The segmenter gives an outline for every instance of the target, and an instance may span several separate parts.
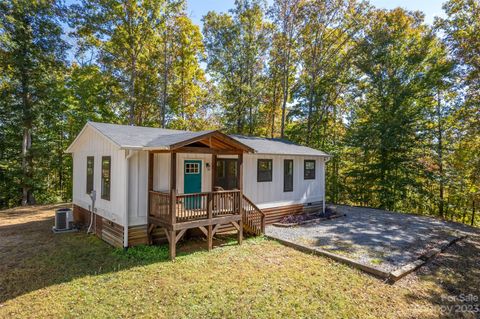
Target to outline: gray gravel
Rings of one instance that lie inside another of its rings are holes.
[[[344,213],[348,216],[289,228],[278,227],[271,225],[266,227],[266,235],[314,248],[320,248],[339,255],[345,256],[376,267],[386,271],[392,271],[416,259],[427,250],[437,246],[440,241],[448,240],[460,234],[467,234],[479,231],[461,224],[447,222],[428,217],[390,212],[376,209],[341,206],[333,206],[339,213]]]

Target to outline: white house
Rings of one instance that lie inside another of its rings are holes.
[[[166,235],[174,258],[176,243],[188,229],[199,228],[207,237],[211,248],[211,239],[216,232],[237,229],[241,240],[243,230],[258,234],[262,232],[265,224],[277,221],[286,215],[303,212],[305,208],[314,209],[324,209],[325,187],[325,164],[331,157],[324,152],[278,139],[226,135],[218,131],[207,131],[195,132],[88,122],[67,150],[73,157],[73,199],[75,220],[80,223],[89,223],[90,215],[94,217],[94,228],[98,236],[115,246],[123,247],[151,243]],[[91,191],[96,191],[96,199],[92,213]]]

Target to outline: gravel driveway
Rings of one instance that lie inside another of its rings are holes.
[[[288,228],[269,225],[266,229],[267,235],[313,248],[318,248],[368,264],[386,271],[392,271],[417,258],[428,249],[435,247],[438,242],[460,234],[468,234],[476,230],[461,224],[446,222],[432,218],[407,214],[396,213],[375,209],[344,206],[335,206],[336,210],[347,215],[345,217]]]

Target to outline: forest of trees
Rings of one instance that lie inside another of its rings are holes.
[[[236,0],[234,8],[227,13],[210,12],[204,16],[202,29],[190,20],[185,0],[79,0],[69,7],[59,0],[7,0],[0,3],[0,208],[71,200],[72,159],[64,151],[87,121],[95,121],[193,130],[219,129],[227,133],[283,138],[328,152],[334,156],[327,166],[327,198],[329,202],[366,206],[435,216],[474,225],[480,223],[477,211],[480,204],[480,0],[449,0],[443,5],[444,15],[431,25],[425,24],[423,14],[402,9],[380,10],[361,0],[274,0],[271,6],[261,0]]]

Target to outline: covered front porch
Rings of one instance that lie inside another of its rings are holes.
[[[243,154],[253,151],[249,147],[217,131],[212,131],[174,144],[167,150],[149,150],[148,189],[148,229],[149,243],[153,243],[151,234],[156,227],[164,228],[169,244],[170,258],[174,260],[176,253],[176,245],[188,229],[198,228],[207,237],[208,250],[212,249],[213,237],[218,231],[221,225],[231,224],[237,232],[238,244],[242,244],[244,228],[247,232],[258,235],[264,232],[265,219],[262,211],[243,194]]]

